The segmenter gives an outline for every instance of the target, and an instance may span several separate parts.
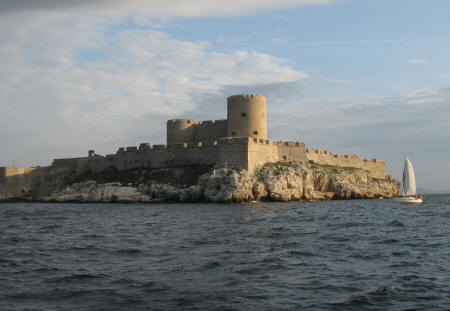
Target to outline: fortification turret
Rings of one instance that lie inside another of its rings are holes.
[[[252,94],[253,95],[235,95],[227,98],[227,110],[228,114],[227,127],[227,136],[232,137],[254,137],[262,139],[267,139],[267,115],[266,100],[265,96]]]
[[[167,121],[167,145],[176,144],[181,144],[185,142],[189,142],[195,140],[195,127],[192,125],[199,124],[199,121],[185,119],[173,119]]]

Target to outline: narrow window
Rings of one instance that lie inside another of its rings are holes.
[[[253,131],[254,136],[255,135],[258,135],[258,131]]]
[[[242,118],[243,117],[246,117],[246,113],[241,113]]]
[[[284,154],[283,156],[283,160],[287,160],[287,158]]]
[[[235,136],[236,134],[236,132],[232,132],[232,136]]]

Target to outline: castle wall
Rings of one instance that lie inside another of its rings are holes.
[[[238,138],[225,137],[213,142],[201,142],[177,144],[168,146],[164,145],[156,145],[152,147],[146,143],[146,148],[136,147],[119,148],[118,153],[100,157],[91,158],[89,162],[89,169],[95,172],[98,172],[110,167],[122,170],[140,167],[147,167],[156,168],[170,166],[200,164],[208,164],[212,165],[216,164],[245,169],[253,171],[255,167],[262,165],[268,162],[287,161],[307,161],[305,147],[303,143],[276,142],[272,141],[246,137]]]
[[[244,138],[234,138],[228,137],[220,140],[219,143],[219,157],[217,161],[218,165],[226,165],[249,170],[252,173],[257,167],[269,162],[276,162],[280,161],[289,162],[307,162],[305,145],[302,143],[280,142],[260,139],[243,137]]]
[[[266,97],[259,95],[235,95],[227,98],[227,137],[251,137],[261,139],[267,139],[267,118]]]
[[[195,141],[204,142],[210,142],[217,141],[221,138],[227,136],[227,120],[212,120],[210,121],[203,121],[199,124],[195,126]],[[188,142],[190,141],[185,141]]]
[[[89,161],[89,169],[95,172],[98,172],[111,167],[122,170],[140,167],[147,167],[156,168],[181,165],[202,164],[215,164],[218,157],[218,149],[217,142],[196,142],[194,143],[173,144],[169,146],[163,145],[154,145],[152,148],[148,143],[144,149],[141,143],[141,148],[134,147],[120,148],[116,154],[110,154],[103,158],[94,158]]]
[[[18,167],[0,167],[0,196],[3,195],[9,197],[19,196],[22,192],[24,187],[33,183],[36,178],[42,177],[46,176],[48,167],[16,168]]]
[[[186,119],[173,119],[167,121],[167,145],[176,144],[181,144],[187,142],[195,141],[195,126],[193,125],[198,125],[199,123],[198,121]]]
[[[219,140],[218,145],[219,146],[217,162],[220,166],[228,166],[245,169],[248,169],[249,165],[248,156],[248,138],[235,138],[227,137]]]
[[[356,155],[346,155],[334,154],[329,151],[324,150],[312,149],[306,149],[306,154],[309,161],[314,161],[314,163],[325,165],[329,165],[343,167],[347,167],[360,168],[365,170],[369,172],[371,177],[376,178],[384,179],[386,175],[386,169],[385,162],[381,160],[371,159],[373,160],[362,159]]]
[[[305,162],[307,161],[305,145],[301,143],[273,141],[254,138],[249,140],[248,155],[249,171],[253,171],[256,167],[272,162]]]
[[[278,142],[267,140],[254,138],[249,141],[248,151],[249,171],[251,171],[257,166],[265,165],[263,164],[270,162],[278,162],[280,159]]]
[[[76,174],[78,175],[83,173],[87,171],[88,165],[88,157],[81,157],[77,158],[72,158],[54,159],[51,166],[49,171],[50,175],[62,175],[70,173]]]
[[[0,172],[1,185],[0,191],[7,194],[12,195],[18,195],[20,192],[20,190],[30,179],[28,174],[32,172],[36,168],[25,168],[7,167],[3,167]]]
[[[384,161],[382,160],[372,159],[368,160],[364,159],[362,163],[362,168],[370,172],[372,177],[376,178],[383,179],[386,177],[386,165]]]
[[[306,150],[305,145],[304,143],[296,142],[280,142],[282,141],[278,142],[279,161],[287,161],[292,162],[290,161],[299,162],[304,162],[308,161],[306,155]]]
[[[6,190],[5,191],[6,185],[6,175],[5,177],[6,171],[6,167],[0,167],[0,194],[4,193]]]
[[[209,120],[200,122],[195,120],[181,119],[175,119],[173,120],[168,120],[167,125],[167,145],[181,144],[195,142],[210,142],[217,141],[221,138],[227,136],[227,120]]]

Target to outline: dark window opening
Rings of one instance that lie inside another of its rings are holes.
[[[287,160],[287,158],[284,154],[283,156],[283,160]]]
[[[248,115],[245,113],[241,113],[242,118],[243,117],[246,117]]]
[[[253,131],[254,136],[255,135],[258,135],[258,131]]]
[[[235,136],[236,134],[236,132],[232,132],[232,136]]]

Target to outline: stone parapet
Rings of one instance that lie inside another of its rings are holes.
[[[312,149],[307,148],[306,153],[308,160],[318,164],[325,165],[329,165],[341,167],[350,167],[363,169],[368,171],[372,177],[382,179],[384,179],[386,175],[386,168],[384,160],[370,159],[363,159],[356,155],[352,154],[334,154],[331,152],[326,150]]]

